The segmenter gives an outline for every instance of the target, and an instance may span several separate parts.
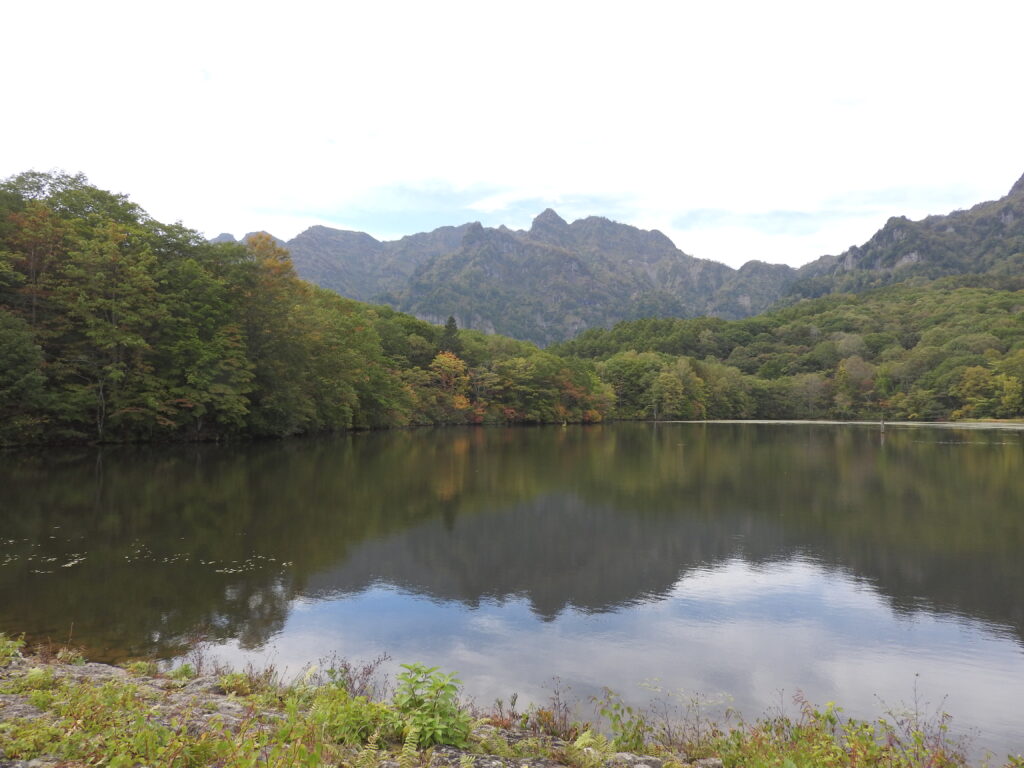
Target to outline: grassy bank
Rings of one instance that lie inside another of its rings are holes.
[[[168,671],[144,660],[121,668],[88,663],[73,651],[42,648],[29,653],[20,641],[0,635],[0,766],[119,766],[349,766],[353,768],[414,768],[428,765],[455,768],[599,768],[618,765],[639,768],[727,767],[884,766],[891,768],[940,768],[969,765],[962,745],[950,737],[944,715],[927,722],[912,715],[872,723],[845,718],[835,705],[818,708],[804,701],[797,716],[780,715],[725,727],[689,713],[683,720],[630,708],[610,691],[597,702],[597,722],[574,722],[568,705],[555,694],[548,706],[517,711],[515,698],[484,711],[460,703],[457,677],[420,665],[406,665],[392,687],[379,680],[375,662],[359,667],[340,660],[320,668],[311,668],[298,680],[285,684],[272,669],[237,671],[211,667],[201,660]],[[990,764],[1023,767],[1021,756]]]

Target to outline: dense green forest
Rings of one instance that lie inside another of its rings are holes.
[[[1024,290],[1000,290],[1006,281],[994,276],[963,276],[930,282],[920,278],[862,294],[827,296],[744,320],[654,318],[620,323],[609,330],[590,329],[571,341],[549,348],[557,354],[597,361],[598,374],[615,388],[618,416],[628,418],[872,418],[911,419],[1012,418],[1024,416]]]
[[[272,436],[412,424],[592,421],[603,419],[613,405],[610,389],[596,378],[591,364],[557,357],[522,341],[432,325],[394,311],[349,300],[296,278],[289,255],[268,237],[257,236],[244,243],[208,243],[196,231],[156,221],[124,196],[94,188],[82,175],[27,172],[0,183],[0,442],[117,441]]]

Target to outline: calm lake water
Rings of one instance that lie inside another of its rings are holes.
[[[595,427],[425,430],[228,446],[128,447],[0,454],[0,631],[76,643],[98,660],[180,656],[202,638],[215,656],[236,664],[270,661],[293,672],[332,653],[364,661],[387,651],[397,663],[419,661],[456,671],[481,705],[518,691],[521,703],[546,701],[556,686],[581,703],[607,685],[634,703],[647,703],[661,691],[705,694],[719,710],[729,705],[750,716],[792,707],[798,690],[817,704],[836,699],[850,714],[870,718],[915,702],[952,713],[956,729],[973,733],[974,753],[1024,750],[1024,432],[766,424],[619,424]]]

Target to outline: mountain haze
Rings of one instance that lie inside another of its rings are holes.
[[[945,215],[933,215],[919,221],[894,216],[870,240],[836,255],[826,255],[797,269],[754,259],[737,269],[684,253],[666,235],[594,216],[568,223],[550,208],[537,215],[528,231],[485,227],[478,223],[448,226],[382,243],[366,233],[314,226],[286,243],[299,276],[351,298],[388,305],[437,324],[454,315],[460,326],[516,337],[543,345],[571,338],[585,328],[609,326],[619,321],[654,316],[693,317],[705,315],[734,319],[757,315],[773,305],[839,292],[857,292],[917,277],[929,279],[962,274],[987,274],[1007,278],[1024,274],[1024,176],[1004,198]]]

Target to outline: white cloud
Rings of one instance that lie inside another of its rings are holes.
[[[179,220],[209,233],[270,229],[275,216],[289,216],[287,238],[331,210],[339,223],[376,190],[425,186],[440,190],[487,189],[475,207],[435,211],[436,225],[462,223],[475,209],[491,213],[516,200],[606,200],[627,222],[663,230],[692,254],[737,263],[749,257],[798,262],[843,249],[889,215],[939,212],[1003,194],[1024,169],[1018,133],[1024,108],[1017,95],[1017,33],[1024,21],[1024,6],[997,1],[972,4],[866,2],[845,6],[807,2],[710,4],[645,2],[630,5],[591,2],[294,4],[25,3],[8,10],[0,62],[7,73],[0,175],[53,166],[86,173],[96,184],[128,193],[158,218]],[[753,215],[782,210],[815,213],[843,194],[860,193],[867,201],[894,188],[926,190],[938,186],[951,192],[877,213],[876,206],[810,234],[759,234],[743,227],[674,231],[670,222],[690,210],[715,208]],[[400,210],[385,234],[406,232]]]

